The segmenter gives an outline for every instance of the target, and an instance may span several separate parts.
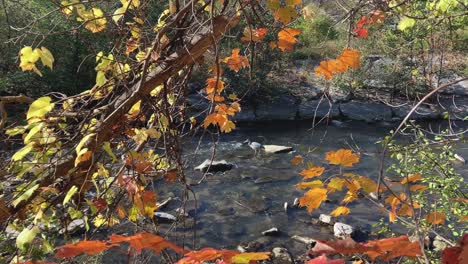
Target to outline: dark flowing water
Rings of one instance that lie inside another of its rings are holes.
[[[301,196],[303,192],[296,189],[294,185],[300,182],[301,178],[298,173],[303,167],[291,167],[290,160],[299,153],[307,161],[327,167],[324,158],[326,152],[343,148],[353,148],[361,152],[361,161],[348,171],[376,179],[378,174],[380,147],[376,142],[382,139],[392,128],[355,122],[347,123],[343,126],[323,126],[310,131],[311,123],[286,122],[280,123],[249,126],[241,126],[230,134],[222,135],[216,149],[216,160],[224,159],[237,165],[232,170],[207,176],[203,183],[192,188],[197,198],[198,209],[187,218],[185,227],[170,228],[168,224],[161,226],[161,232],[178,244],[184,243],[190,247],[195,236],[197,247],[211,247],[235,249],[239,243],[256,241],[260,246],[257,250],[268,250],[275,246],[286,246],[293,254],[304,253],[306,246],[291,239],[292,235],[298,235],[321,239],[333,238],[333,233],[329,228],[311,224],[311,217],[317,217],[321,213],[331,213],[344,194],[329,195],[330,202],[324,204],[310,216],[304,208],[289,208],[285,213],[284,206],[285,201],[291,205],[295,198]],[[349,203],[351,214],[338,220],[371,231],[371,225],[386,214],[364,201]],[[211,139],[203,139],[197,153],[193,154],[199,140],[198,136],[184,145],[190,165],[187,171],[187,176],[193,183],[202,178],[202,173],[193,171],[193,167],[211,157],[213,151]],[[240,143],[247,139],[265,144],[271,144],[295,147],[295,152],[282,154],[260,154],[256,157],[249,147]],[[159,201],[169,196],[181,197],[180,186],[172,186],[167,190],[159,190]],[[263,236],[260,232],[276,226],[281,232],[280,236],[271,237]],[[457,143],[456,152],[463,157],[468,157],[468,143]],[[174,201],[161,211],[175,214],[180,202]],[[461,174],[468,175],[468,165],[461,165],[457,168]],[[193,231],[194,215],[196,219],[196,232]],[[194,207],[194,201],[190,201],[188,207]]]

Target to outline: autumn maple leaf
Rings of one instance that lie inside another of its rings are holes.
[[[254,29],[250,30],[249,26],[244,29],[244,35],[241,39],[241,41],[245,42],[249,42],[251,41],[255,42],[259,42],[263,40],[265,38],[267,31],[267,29],[265,28]]]
[[[325,159],[331,164],[336,165],[340,165],[346,167],[352,167],[354,163],[360,162],[359,161],[359,155],[352,153],[352,151],[348,149],[340,149],[336,151],[331,151],[326,153],[326,157]]]
[[[136,234],[132,236],[127,236],[127,237],[114,234],[111,235],[110,239],[110,243],[117,244],[123,242],[128,242],[132,248],[134,248],[137,252],[141,252],[144,249],[151,249],[157,253],[159,253],[164,249],[169,248],[173,249],[176,253],[183,253],[188,252],[180,247],[170,242],[159,236],[144,232]]]
[[[64,245],[56,248],[56,252],[55,257],[60,258],[71,258],[83,254],[89,255],[89,256],[101,253],[101,252],[110,248],[115,245],[110,245],[103,241],[93,240],[95,241],[90,241],[84,240],[86,241],[80,241],[76,243]]]
[[[300,172],[299,174],[302,176],[306,179],[307,179],[315,177],[322,175],[325,169],[326,168],[318,166],[314,166]]]
[[[345,260],[344,259],[340,259],[328,260],[328,258],[324,255],[321,256],[307,261],[306,260],[305,264],[345,264]]]
[[[249,63],[248,59],[244,56],[239,55],[240,49],[236,48],[237,49],[233,49],[232,52],[231,56],[227,57],[222,61],[227,64],[230,69],[236,72],[238,72],[241,68],[245,67],[249,67]]]
[[[285,51],[292,51],[295,43],[298,41],[295,37],[301,33],[301,29],[289,28],[284,28],[284,29],[278,32],[278,40],[275,44],[275,42],[270,43],[271,48],[278,48],[284,52]]]
[[[314,209],[318,208],[321,204],[321,203],[327,199],[327,190],[323,188],[313,188],[305,193],[304,196],[299,198],[299,206],[304,207],[306,207],[310,215]]]

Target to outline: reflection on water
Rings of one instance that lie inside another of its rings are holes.
[[[196,241],[198,247],[211,247],[235,249],[240,242],[258,242],[263,250],[279,245],[285,246],[295,254],[305,252],[306,246],[292,240],[290,236],[297,235],[307,236],[317,239],[330,239],[333,234],[329,228],[311,224],[311,216],[303,209],[289,208],[285,213],[284,206],[285,201],[291,205],[295,198],[303,194],[293,186],[300,181],[299,172],[302,168],[291,166],[290,161],[295,155],[301,154],[305,160],[327,167],[323,160],[327,151],[343,148],[353,148],[361,153],[361,161],[349,171],[373,178],[378,177],[379,147],[376,143],[392,128],[362,123],[348,123],[339,126],[319,127],[310,131],[310,123],[302,124],[292,122],[266,125],[241,126],[230,134],[222,135],[216,149],[216,160],[224,159],[235,164],[235,168],[227,172],[209,175],[203,183],[192,188],[196,194],[198,207],[195,214],[195,202],[188,203],[186,212],[192,216],[187,218],[186,225],[193,225],[196,216]],[[349,204],[351,215],[339,218],[340,221],[370,230],[372,224],[385,214],[364,201]],[[193,183],[202,178],[202,173],[193,171],[193,167],[210,158],[213,150],[210,140],[203,140],[197,154],[192,154],[198,143],[199,137],[185,143],[186,151],[185,158],[190,161],[187,176]],[[247,139],[265,144],[292,146],[296,150],[292,153],[282,154],[261,154],[254,158],[254,151],[247,146],[240,144]],[[322,204],[321,208],[313,212],[313,217],[317,217],[321,213],[329,213],[335,207],[343,194],[331,194],[329,203]],[[186,244],[191,244],[194,233],[190,228],[179,227],[169,233],[175,242],[180,241],[182,232],[186,231]],[[181,197],[180,186],[172,186],[167,190],[158,189],[161,200],[170,195]],[[261,232],[275,226],[282,232],[278,237],[263,237]],[[457,153],[468,158],[468,144],[458,142]],[[174,202],[162,211],[176,214],[175,210],[180,203]],[[462,174],[468,175],[468,169],[466,165],[458,168]],[[168,227],[163,226],[161,231],[167,231]]]

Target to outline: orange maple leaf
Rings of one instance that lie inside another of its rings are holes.
[[[328,258],[324,255],[321,256],[307,261],[306,260],[305,264],[345,264],[345,260],[343,259],[338,259],[328,260]]]
[[[206,82],[207,85],[205,89],[207,94],[210,94],[215,92],[218,94],[220,94],[224,89],[224,83],[220,78],[212,77],[213,78],[208,78]]]
[[[314,177],[321,176],[326,168],[318,166],[314,166],[300,172],[299,174],[305,178],[306,179],[312,178]]]
[[[277,43],[273,42],[269,45],[273,48],[278,48],[284,52],[285,51],[292,51],[294,45],[297,41],[298,40],[294,37],[301,33],[301,29],[289,28],[284,28],[284,29],[278,32],[278,39]]]
[[[110,245],[103,241],[98,240],[90,241],[84,240],[86,241],[80,241],[76,243],[64,245],[56,248],[56,252],[55,257],[60,258],[71,258],[83,254],[89,255],[89,256],[98,254],[105,250],[107,250],[115,245]]]
[[[156,196],[155,192],[151,191],[145,191],[141,192],[137,192],[134,196],[134,201],[133,201],[135,205],[138,209],[141,214],[146,217],[151,218],[154,216],[154,212],[157,208]]]
[[[324,76],[325,80],[329,80],[337,73],[342,73],[346,72],[349,68],[356,69],[360,66],[360,57],[361,55],[359,51],[352,49],[344,49],[340,56],[337,59],[319,62],[321,63],[315,68],[315,72],[317,77]]]
[[[265,38],[267,31],[267,29],[265,28],[254,29],[250,30],[249,26],[244,29],[244,35],[241,39],[241,41],[245,42],[249,42],[251,41],[255,42],[259,42],[263,40]]]
[[[340,149],[336,151],[331,151],[326,153],[326,157],[325,159],[331,164],[336,165],[340,165],[346,167],[352,167],[354,163],[358,163],[360,159],[359,155],[352,153],[352,151],[348,149]]]
[[[342,215],[348,215],[350,213],[350,209],[348,207],[344,206],[340,206],[335,209],[335,210],[330,213],[330,215],[336,217]]]
[[[327,190],[323,188],[313,188],[305,193],[304,196],[299,198],[299,206],[302,207],[306,206],[309,213],[310,215],[314,209],[318,208],[321,204],[321,203],[327,199]]]
[[[232,70],[236,72],[238,72],[241,68],[245,67],[249,67],[249,62],[247,58],[245,56],[239,55],[240,49],[236,48],[237,49],[233,49],[232,52],[231,56],[227,57],[222,61],[227,64],[228,64],[228,67]]]

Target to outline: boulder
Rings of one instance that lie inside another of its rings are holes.
[[[432,109],[429,107],[425,105],[420,105],[416,110],[410,117],[410,119],[417,120],[425,120],[436,119],[440,117],[440,115],[439,111]],[[399,119],[404,119],[409,112],[411,111],[412,107],[413,106],[405,105],[404,106],[392,108],[393,115]]]
[[[267,121],[288,120],[292,120],[296,119],[297,111],[298,110],[295,97],[290,96],[281,96],[280,98],[270,103],[266,104],[262,104],[257,107],[256,112],[256,119],[259,121]]]
[[[271,153],[275,154],[282,153],[286,153],[290,152],[294,150],[293,147],[286,146],[274,145],[264,145],[264,149],[266,153]]]
[[[464,80],[442,90],[441,93],[451,95],[464,96],[468,96],[468,80]],[[447,83],[448,83],[458,78],[453,78],[453,80],[443,79],[441,81],[442,84]]]
[[[391,108],[383,104],[371,102],[362,102],[352,101],[347,103],[342,103],[339,107],[342,115],[347,118],[353,120],[365,121],[366,122],[371,123],[379,121],[392,121],[392,113]]]
[[[345,239],[349,237],[351,237],[351,235],[354,231],[353,227],[344,223],[336,222],[333,227],[334,232],[334,236],[341,239]]]
[[[293,264],[294,262],[292,256],[286,248],[278,247],[276,247],[272,249],[272,263],[275,264]]]
[[[247,107],[242,107],[242,110],[234,115],[233,120],[239,122],[251,122],[256,121],[256,116],[254,110]]]
[[[221,172],[225,171],[230,170],[232,169],[234,165],[231,163],[229,163],[226,161],[225,160],[217,161],[206,159],[203,163],[193,169],[198,170],[204,172]]]
[[[298,115],[300,119],[311,119],[315,118],[319,119],[327,116],[331,118],[335,118],[340,116],[340,112],[337,104],[329,104],[328,100],[324,99],[325,100],[314,100],[303,102],[299,105],[298,110]]]

